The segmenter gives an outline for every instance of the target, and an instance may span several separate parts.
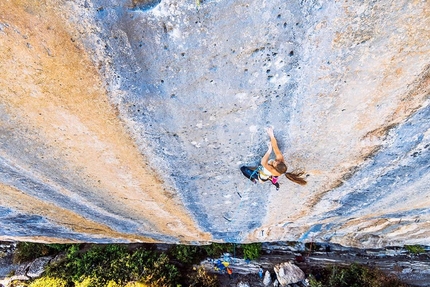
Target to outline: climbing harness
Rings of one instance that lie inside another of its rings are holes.
[[[263,167],[261,165],[259,166],[252,172],[250,176],[250,180],[256,184],[257,183],[257,179],[261,178],[260,177],[259,174]],[[253,178],[255,174],[257,174],[257,178],[253,179],[255,178]]]
[[[268,175],[263,172],[263,170],[264,170],[262,165],[260,165],[249,175],[249,179],[255,184],[259,182],[258,181],[266,182],[266,181],[270,180],[271,183],[276,186],[276,189],[279,190],[278,176]],[[263,177],[260,175],[264,175]],[[248,169],[250,168],[245,167]]]

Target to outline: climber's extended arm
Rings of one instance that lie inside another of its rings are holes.
[[[271,153],[272,151],[272,147],[271,143],[268,143],[268,149],[264,156],[262,157],[261,162],[261,166],[262,164],[265,168],[267,164],[268,166],[268,161]]]
[[[274,154],[275,152],[276,160],[279,161],[284,161],[283,155],[282,154],[277,144],[277,141],[275,137],[274,136],[273,128],[269,127],[268,129],[267,127],[267,132],[270,138],[271,144],[273,148]]]
[[[268,149],[267,151],[261,160],[261,165],[265,168],[270,172],[273,174],[277,174],[278,173],[274,167],[268,163],[270,155],[272,151],[272,145],[270,141],[268,144]]]

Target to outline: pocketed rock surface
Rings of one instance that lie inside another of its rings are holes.
[[[430,13],[427,1],[338,1],[330,4],[319,1],[227,1],[65,0],[21,1],[0,2],[0,239],[52,242],[161,242],[178,243],[281,241],[320,241],[365,248],[409,244],[428,244],[430,215],[430,108],[429,104],[430,66]],[[304,168],[309,184],[300,186],[282,178],[279,192],[268,184],[254,185],[240,174],[240,165],[257,165],[265,151],[268,138],[263,128],[272,125],[290,171]]]

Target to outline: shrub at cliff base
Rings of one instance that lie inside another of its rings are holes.
[[[196,272],[191,273],[188,277],[189,281],[189,287],[217,287],[218,285],[218,280],[216,276],[207,273],[207,272],[203,267],[199,267]]]
[[[168,286],[176,286],[179,276],[176,266],[170,263],[169,259],[166,254],[158,254],[152,251],[142,249],[138,249],[131,252],[125,245],[110,244],[112,245],[93,246],[85,252],[79,249],[79,246],[75,245],[71,246],[68,251],[64,260],[48,267],[45,273],[45,276],[60,278],[71,284],[81,287],[89,287],[108,286],[109,284],[113,287],[117,284],[123,286],[131,281],[144,283],[148,286],[155,286],[159,287]]]
[[[49,255],[56,254],[61,251],[67,250],[71,245],[69,244],[47,244],[28,242],[19,242],[14,253],[13,258],[13,262],[17,264],[31,261],[37,258]]]
[[[149,285],[143,283],[137,282],[129,282],[125,285],[119,284],[112,280],[108,282],[107,283],[106,287],[149,287]],[[81,282],[75,282],[75,283],[74,287],[87,287],[96,286],[96,282],[91,278],[87,277]]]
[[[130,282],[126,284],[125,287],[148,287],[148,285],[138,282]]]
[[[160,253],[144,247],[130,250],[128,245],[110,244],[108,245],[68,245],[63,260],[48,266],[43,277],[29,283],[23,283],[23,286],[36,287],[60,287],[64,286],[89,287],[177,287],[181,286],[200,287],[213,287],[218,286],[218,279],[214,274],[209,274],[202,268],[192,268],[192,262],[199,261],[201,256],[220,255],[226,252],[237,252],[234,244],[215,244],[203,247],[179,245],[173,247],[166,253]],[[402,283],[395,277],[386,275],[380,270],[356,264],[345,267],[334,266],[327,268],[319,268],[312,270],[309,279],[311,287],[404,287],[409,286]],[[247,259],[254,260],[261,256],[261,243],[238,245],[237,253],[241,254]],[[28,245],[24,244],[21,250],[20,258],[30,258],[37,254],[46,255],[47,249],[38,246],[33,250]],[[63,250],[66,246],[58,246],[56,251]],[[23,253],[29,251],[29,255]]]
[[[212,244],[199,247],[204,250],[203,251],[207,257],[214,258],[220,257],[222,254],[227,253],[233,253],[235,248],[234,249],[234,244],[230,243],[212,243]]]
[[[234,253],[235,249],[235,245],[230,243],[213,243],[209,245],[198,246],[188,245],[174,245],[169,249],[168,253],[171,258],[183,264],[199,263],[202,260],[206,258],[217,258],[221,256],[225,253]],[[249,244],[245,245],[240,245],[240,249],[243,247],[251,246],[254,244]],[[261,244],[257,244],[261,248]]]
[[[352,264],[346,267],[333,266],[324,269],[314,270],[309,278],[310,287],[406,287],[408,286],[395,277],[386,275],[380,270],[376,268],[369,268],[369,267],[357,264]]]
[[[169,249],[170,256],[175,259],[182,263],[187,264],[194,263],[195,260],[198,256],[198,248],[197,246],[187,245],[174,245],[173,247]]]
[[[405,245],[405,248],[409,253],[417,255],[418,254],[425,253],[425,251],[424,247],[423,247],[419,245]]]
[[[22,243],[20,247],[17,261],[27,261],[49,254],[56,255],[65,249],[63,259],[47,266],[42,278],[37,279],[31,283],[34,287],[43,286],[49,286],[104,287],[117,287],[122,286],[132,287],[195,286],[210,287],[217,286],[217,276],[206,273],[204,269],[192,270],[192,263],[198,261],[209,254],[221,254],[230,250],[233,245],[229,244],[219,244],[203,247],[180,245],[174,246],[166,253],[155,252],[148,246],[130,250],[129,246],[117,244],[99,245],[81,245],[77,244],[61,245],[49,245],[30,243]],[[24,287],[29,285],[21,281]]]
[[[262,244],[260,243],[253,243],[251,244],[246,244],[240,245],[241,249],[242,249],[243,255],[245,259],[254,260],[258,259],[260,257],[261,253]]]
[[[28,287],[66,287],[68,286],[68,282],[66,280],[58,278],[44,277],[42,278],[37,279],[28,285],[30,286]]]

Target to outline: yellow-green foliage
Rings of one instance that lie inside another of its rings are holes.
[[[150,258],[148,263],[144,268],[144,275],[141,279],[142,281],[152,287],[169,287],[174,286],[174,280],[178,277],[179,273],[177,267],[169,263],[169,257],[164,253],[154,258]]]
[[[150,285],[143,284],[145,283],[135,282],[131,282],[127,283],[125,287],[147,287]]]
[[[75,285],[73,286],[78,287],[90,287],[99,286],[99,284],[97,280],[93,278],[89,277],[86,277],[85,279],[80,282],[74,282]],[[147,287],[150,285],[143,284],[145,283],[135,282],[129,282],[123,287]],[[113,280],[111,280],[106,283],[107,284],[106,287],[122,287],[123,285],[118,283]]]
[[[31,283],[30,283],[29,287],[66,287],[67,285],[67,281],[59,278],[46,277],[42,277],[42,278],[37,279]]]
[[[93,278],[89,277],[85,277],[81,282],[77,282],[77,281],[74,282],[75,286],[76,287],[90,287],[94,285],[95,284],[95,280]]]
[[[112,280],[108,282],[107,287],[121,287],[123,286],[119,284]]]
[[[192,273],[188,275],[189,281],[189,287],[196,287],[200,286],[211,287],[215,287],[219,286],[217,277],[214,275],[207,273],[205,269],[203,267],[199,267],[196,272]]]

